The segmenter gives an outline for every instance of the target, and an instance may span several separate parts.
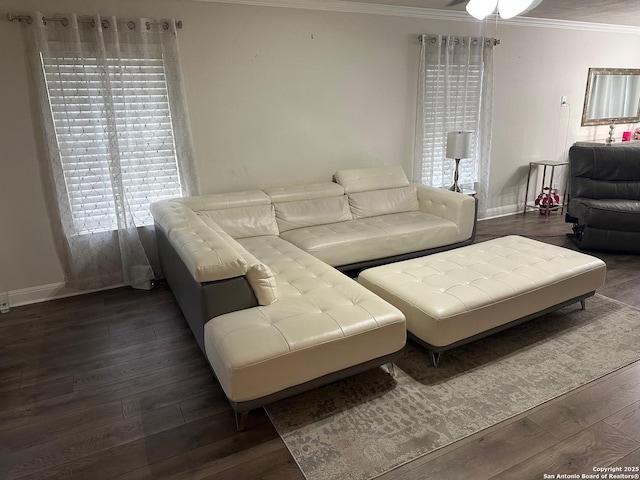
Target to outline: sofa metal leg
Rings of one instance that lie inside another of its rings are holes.
[[[587,309],[586,308],[586,301],[587,300],[584,299],[580,300],[581,308],[583,310]]]
[[[390,363],[385,364],[386,369],[390,376],[394,377],[396,376],[395,367],[394,363],[392,362],[388,362]]]
[[[243,411],[245,412],[237,413],[239,412],[234,412],[235,416],[236,424],[237,431],[243,431],[245,428],[246,422],[247,416],[248,418],[249,411]]]
[[[431,350],[429,350],[432,362],[434,367],[437,368],[442,357],[443,353],[444,352],[438,352]]]

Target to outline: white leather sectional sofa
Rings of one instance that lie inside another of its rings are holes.
[[[399,166],[338,171],[331,182],[167,200],[152,204],[161,264],[166,277],[200,345],[237,414],[291,394],[388,362],[405,346],[405,318],[401,312],[338,270],[360,270],[366,267],[458,247],[473,242],[477,205],[472,197],[410,183]]]

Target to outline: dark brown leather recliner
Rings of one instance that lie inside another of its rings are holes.
[[[569,151],[569,202],[565,221],[573,223],[573,232],[571,236],[580,249],[640,253],[640,146],[576,146],[571,147]]]

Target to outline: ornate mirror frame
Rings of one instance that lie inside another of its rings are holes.
[[[637,103],[635,110],[635,116],[591,117],[587,117],[592,102],[597,91],[593,88],[596,76],[601,75],[628,75],[637,76],[640,80],[640,69],[597,68],[589,68],[581,126],[602,125],[609,125],[623,123],[635,123],[640,122],[640,98],[634,99]]]

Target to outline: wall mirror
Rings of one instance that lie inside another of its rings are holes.
[[[587,85],[581,126],[600,125],[622,123],[634,123],[640,121],[640,69],[589,68]]]

